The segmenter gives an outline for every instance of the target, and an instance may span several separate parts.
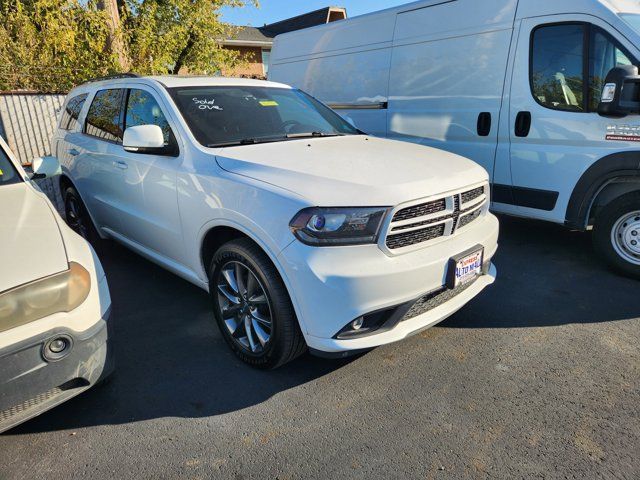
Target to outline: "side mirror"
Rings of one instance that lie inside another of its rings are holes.
[[[141,125],[127,128],[124,133],[123,142],[123,147],[126,151],[140,153],[155,153],[165,149],[164,135],[161,128],[156,125]]]
[[[61,174],[61,167],[59,162],[56,157],[46,156],[42,157],[35,158],[32,162],[33,175],[31,177],[32,180],[37,180],[41,179],[50,178]]]
[[[609,72],[606,78],[602,94],[601,101],[598,107],[598,112],[601,116],[610,117],[622,117],[632,114],[636,114],[640,113],[640,77],[638,74],[638,67],[634,66],[621,66],[613,69]]]

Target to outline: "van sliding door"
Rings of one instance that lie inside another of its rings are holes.
[[[388,137],[406,140],[447,150],[470,158],[483,166],[492,178],[498,138],[498,128],[505,77],[517,2],[513,0],[458,0],[401,12],[397,17],[393,46],[388,113]]]

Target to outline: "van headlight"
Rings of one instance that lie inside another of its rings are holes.
[[[332,208],[311,207],[300,211],[290,222],[290,227],[294,235],[303,243],[313,246],[330,246],[372,244],[377,242],[383,221],[390,207]]]
[[[37,320],[56,313],[69,312],[81,305],[89,295],[91,284],[90,273],[78,263],[70,262],[68,270],[27,284],[13,289],[0,294],[0,332]]]

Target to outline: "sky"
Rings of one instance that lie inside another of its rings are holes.
[[[243,25],[260,26],[278,21],[325,7],[330,6],[346,7],[348,16],[351,17],[407,3],[412,0],[260,0],[260,8],[249,7],[241,8],[223,8],[223,21],[237,25]]]

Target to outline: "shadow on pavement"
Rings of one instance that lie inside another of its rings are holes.
[[[108,251],[100,255],[109,280],[113,303],[113,345],[116,363],[115,375],[106,384],[89,390],[76,398],[7,433],[11,435],[81,428],[95,425],[127,423],[165,417],[208,417],[243,409],[263,402],[278,393],[328,374],[346,364],[348,360],[326,361],[307,355],[275,371],[264,372],[248,367],[238,360],[226,345],[212,316],[209,298],[207,293],[115,244],[109,244]]]
[[[280,392],[314,380],[346,365],[349,361],[327,361],[307,355],[275,371],[263,372],[247,367],[235,358],[222,339],[212,318],[208,294],[130,252],[114,244],[101,256],[108,275],[113,299],[114,345],[116,357],[116,375],[107,385],[95,388],[32,421],[7,433],[9,435],[80,428],[93,425],[120,424],[164,417],[208,417],[239,410],[261,403]],[[509,328],[551,326],[573,323],[594,323],[640,317],[640,304],[637,300],[640,282],[618,276],[600,263],[592,249],[589,234],[570,232],[556,225],[501,217],[502,227],[500,250],[495,260],[498,270],[498,281],[462,310],[441,325],[447,328]]]
[[[461,311],[442,324],[445,328],[498,328],[543,327],[567,324],[592,323],[623,320],[640,317],[640,301],[633,301],[639,298],[640,281],[618,275],[601,262],[591,246],[591,233],[573,232],[554,224],[501,216],[500,246],[495,261],[498,271],[496,283],[488,288]]]

